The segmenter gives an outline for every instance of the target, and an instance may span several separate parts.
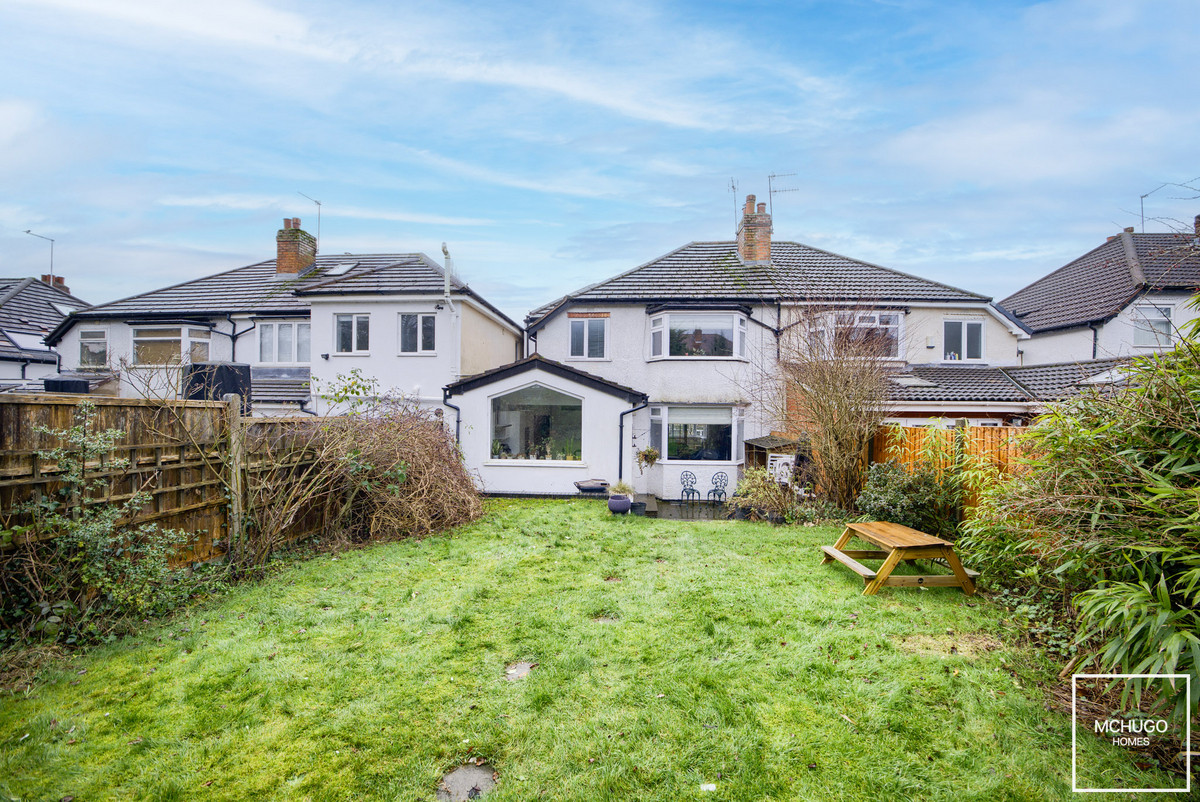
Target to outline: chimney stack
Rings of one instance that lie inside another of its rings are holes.
[[[41,274],[41,281],[58,289],[66,293],[70,292],[69,288],[65,284],[65,280],[60,276],[53,276],[49,274]]]
[[[747,195],[742,219],[737,230],[737,249],[740,260],[747,264],[765,264],[771,261],[771,241],[772,227],[770,215],[766,213],[766,203],[755,204],[756,199],[755,195]]]
[[[300,228],[300,218],[284,218],[284,228],[277,232],[277,251],[276,270],[277,274],[285,274],[298,275],[314,263],[316,252],[316,239]]]
[[[1194,217],[1194,233],[1197,238],[1200,238],[1200,213]]]

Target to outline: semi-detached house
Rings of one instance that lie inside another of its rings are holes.
[[[249,363],[255,414],[331,411],[320,392],[357,368],[364,377],[376,379],[380,391],[400,394],[440,409],[443,387],[467,374],[479,373],[521,357],[522,328],[452,274],[449,257],[444,266],[419,253],[317,255],[315,239],[301,228],[299,219],[288,218],[276,237],[276,258],[76,312],[61,323],[46,340],[61,352],[63,368],[118,375],[121,396],[175,397],[187,363],[219,361]]]

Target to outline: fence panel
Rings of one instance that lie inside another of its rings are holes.
[[[112,480],[112,500],[118,502],[141,490],[149,494],[150,501],[131,523],[149,523],[186,533],[177,558],[179,563],[205,560],[219,555],[228,534],[223,453],[227,411],[223,403],[190,401],[168,402],[88,396],[0,395],[0,510],[4,510],[3,526],[20,525],[29,517],[13,510],[23,503],[55,495],[61,487],[61,467],[52,459],[39,455],[63,444],[61,440],[38,429],[65,430],[74,427],[80,404],[87,400],[95,406],[93,430],[119,430],[113,455],[89,466],[96,476]],[[128,462],[124,467],[111,463],[111,459]]]

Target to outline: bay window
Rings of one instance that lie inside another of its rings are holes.
[[[971,360],[981,360],[983,356],[982,340],[983,336],[983,323],[978,321],[965,321],[945,320],[944,325],[944,360],[948,361]]]
[[[650,409],[650,445],[659,451],[663,459],[669,461],[741,461],[744,457],[744,421],[742,409],[724,406],[657,406]]]
[[[210,354],[211,329],[203,328],[179,327],[168,328],[134,328],[133,333],[133,364],[138,365],[167,365],[185,362],[201,362],[208,361]]]
[[[335,318],[335,352],[339,354],[364,354],[369,352],[369,314],[337,314]]]
[[[744,317],[729,313],[673,312],[652,317],[650,323],[650,354],[652,358],[744,358],[746,353],[746,321]]]
[[[257,327],[259,334],[259,363],[308,363],[310,359],[310,324],[305,322],[258,322]]]

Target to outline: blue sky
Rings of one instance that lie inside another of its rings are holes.
[[[1129,226],[1140,226],[1139,196],[1165,183],[1200,177],[1200,83],[1195,60],[1200,11],[1193,0],[1056,0],[1041,3],[920,1],[665,3],[657,2],[509,3],[262,0],[5,0],[0,18],[0,275],[37,275],[48,268],[48,245],[23,231],[54,237],[56,269],[79,296],[97,303],[274,256],[274,233],[287,215],[315,230],[315,206],[297,192],[322,200],[322,252],[439,251],[446,240],[462,277],[514,317],[570,290],[644,262],[689,241],[732,238],[735,205],[750,192],[765,200],[768,174],[786,174],[774,199],[774,235],[1002,297]],[[1146,198],[1147,231],[1190,222],[1200,210],[1200,193],[1167,187]]]

